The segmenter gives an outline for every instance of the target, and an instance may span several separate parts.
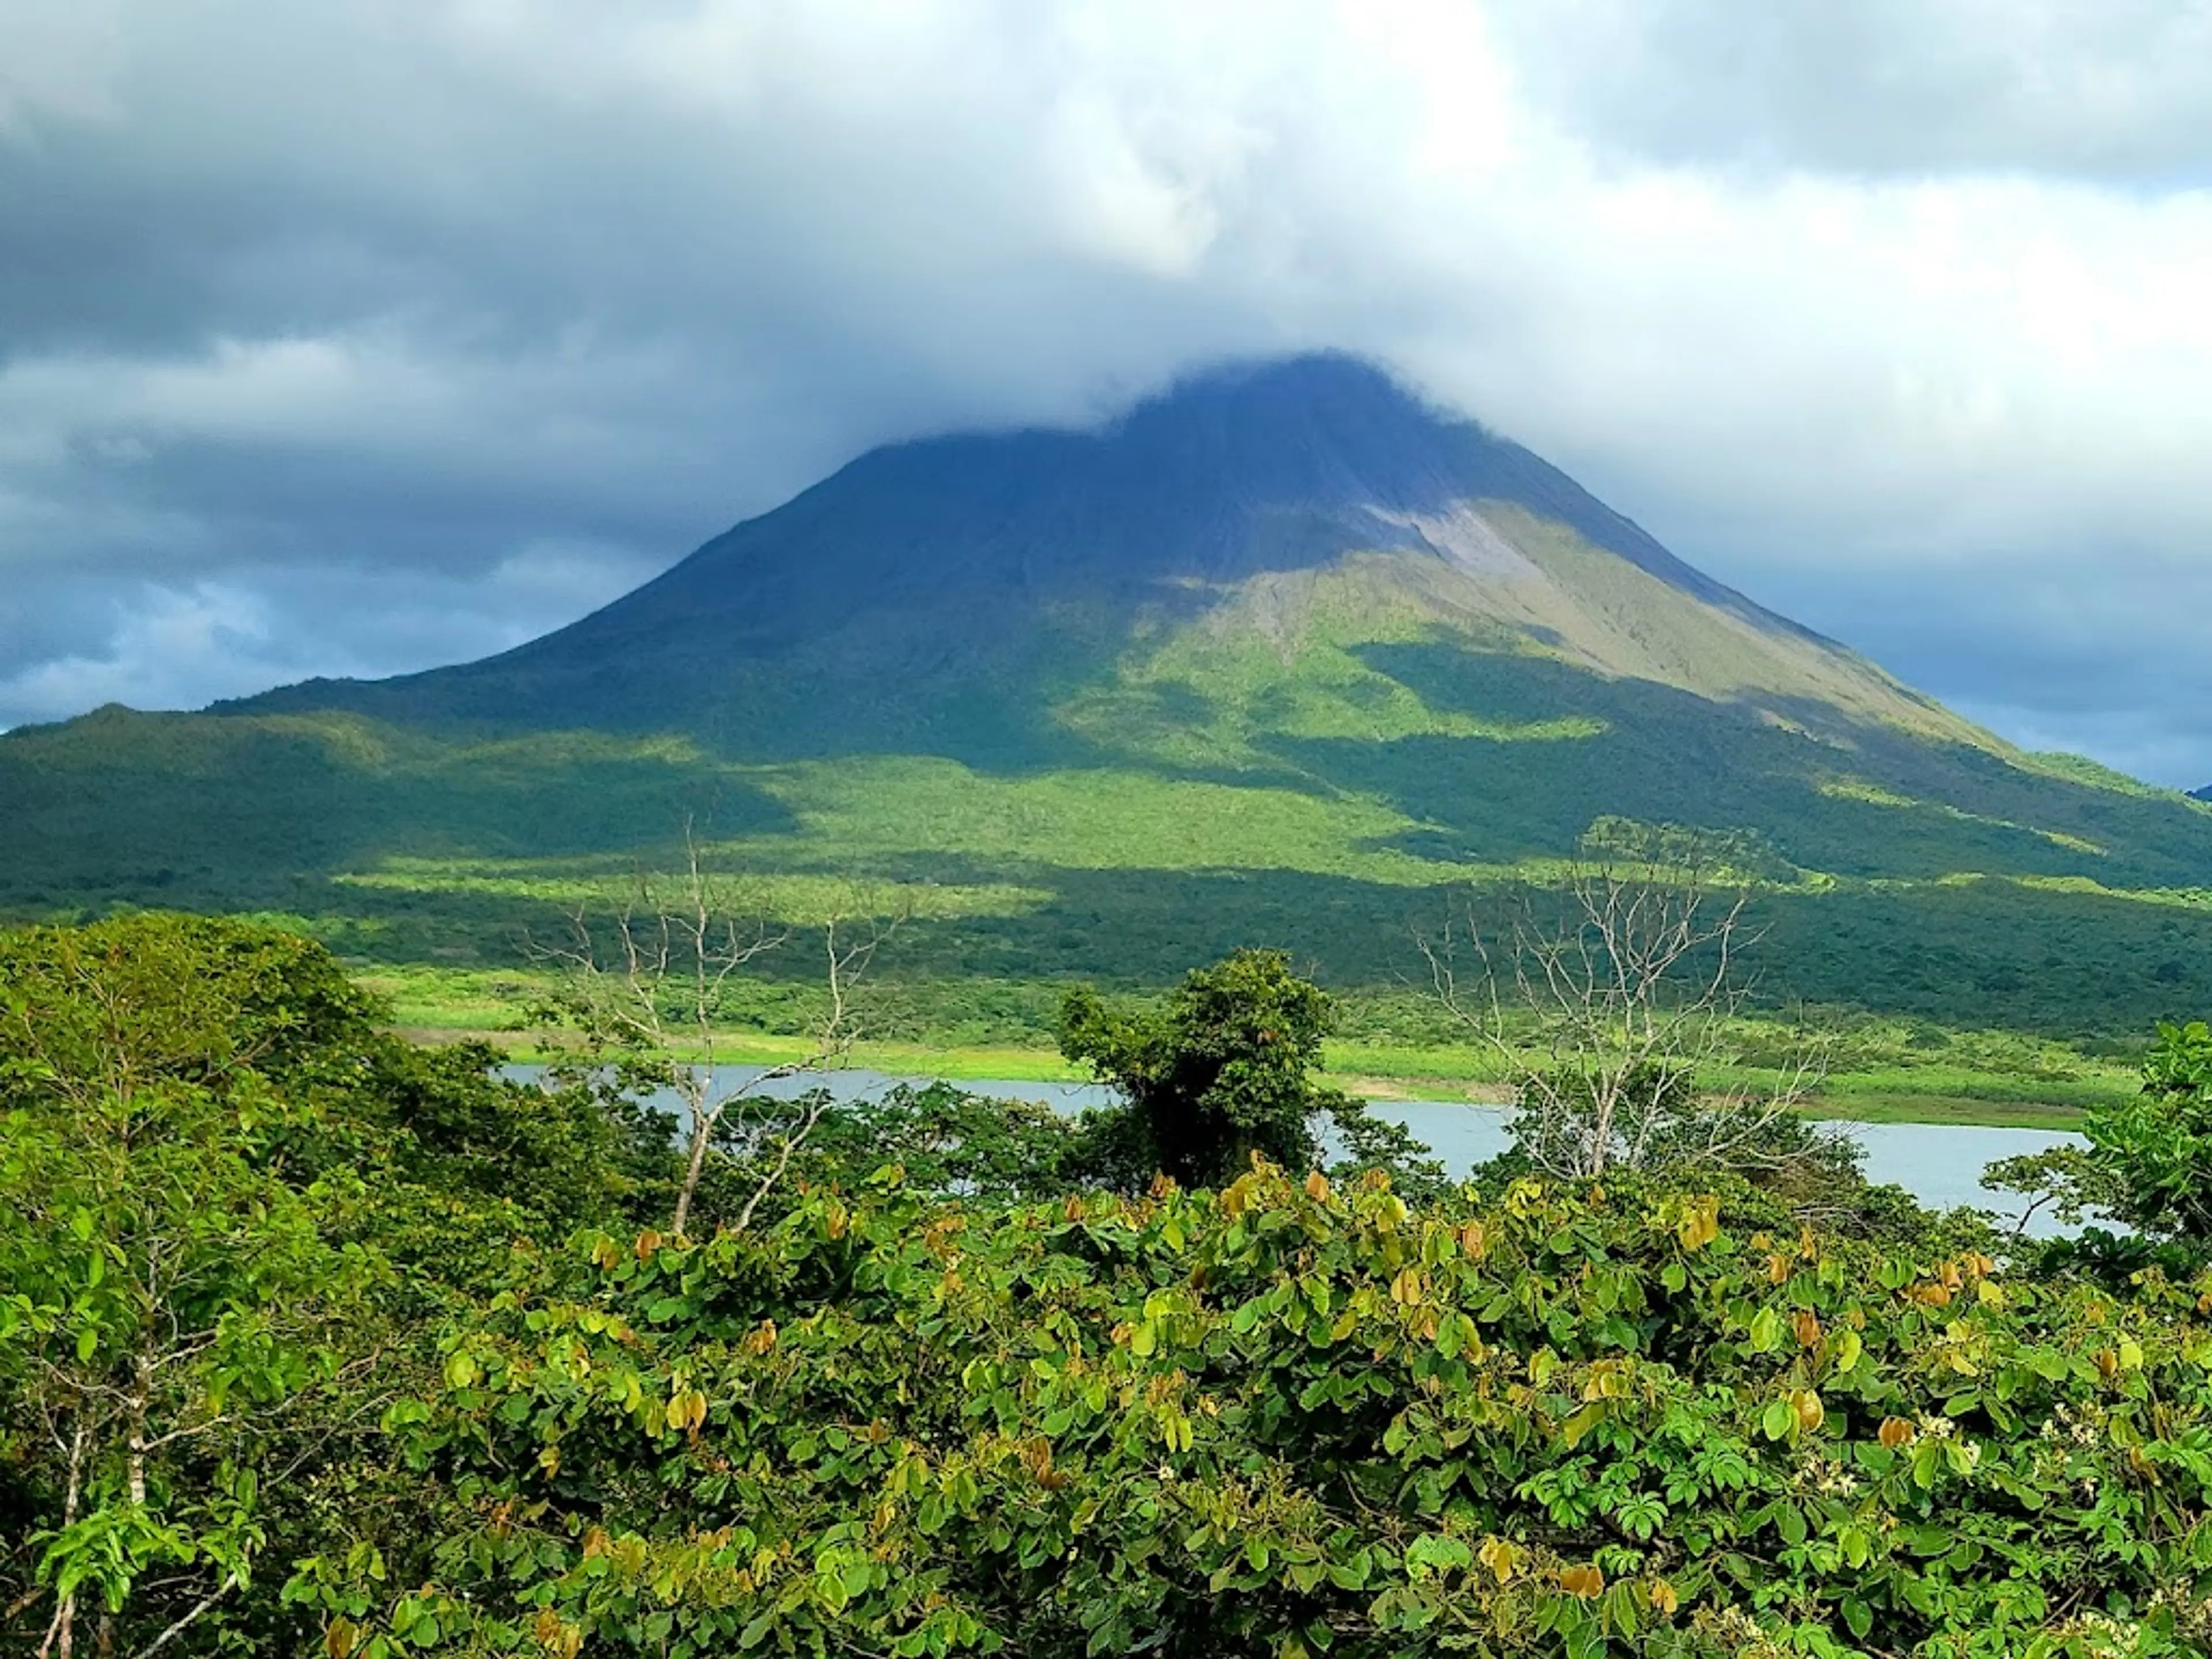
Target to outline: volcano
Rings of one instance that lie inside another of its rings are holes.
[[[1468,884],[1557,873],[1562,860],[1696,845],[1765,884],[1801,995],[2017,1029],[2136,1029],[2149,1014],[2212,1006],[2211,921],[2197,900],[2212,870],[2212,808],[2070,757],[2024,754],[1817,634],[1702,574],[1527,448],[1421,398],[1372,363],[1326,355],[1228,366],[1189,377],[1097,428],[945,435],[876,449],[574,624],[486,659],[378,682],[316,680],[191,714],[106,710],[0,737],[0,911],[52,915],[127,902],[279,910],[366,952],[416,961],[507,961],[514,933],[668,856],[689,824],[781,915],[804,915],[841,882],[895,886],[921,919],[900,945],[911,972],[935,984],[1036,986],[1074,974],[1158,983],[1235,944],[1279,944],[1343,984],[1395,983],[1409,923]]]
[[[788,757],[921,744],[978,759],[1054,752],[1052,714],[1085,683],[1122,678],[1182,629],[1271,643],[1293,674],[1304,648],[1429,638],[1733,701],[1771,701],[1979,744],[1990,741],[1853,654],[1705,576],[1527,449],[1428,406],[1376,367],[1351,357],[1322,355],[1220,368],[1188,380],[1098,430],[955,435],[878,448],[775,511],[738,525],[645,586],[568,628],[480,662],[374,684],[318,681],[224,707],[234,713],[343,708],[419,723],[500,731],[562,723],[603,730],[685,732],[732,758]],[[1009,703],[975,729],[962,729],[988,699]]]

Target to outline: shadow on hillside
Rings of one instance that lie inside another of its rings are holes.
[[[337,874],[374,870],[387,859],[544,858],[637,850],[641,856],[662,856],[679,841],[687,817],[717,835],[775,835],[795,826],[781,804],[746,781],[672,755],[624,751],[604,740],[556,740],[465,751],[413,738],[393,751],[370,747],[358,725],[331,730],[204,716],[115,714],[0,738],[0,910],[19,913],[122,902],[251,908],[276,908]]]
[[[2212,872],[2212,817],[2155,797],[2130,796],[2020,770],[1984,750],[1927,741],[1890,727],[1843,722],[1829,707],[1768,696],[1753,704],[1722,704],[1650,682],[1607,679],[1547,659],[1471,653],[1447,644],[1368,646],[1355,653],[1439,710],[1516,723],[1578,715],[1604,723],[1601,734],[1570,742],[1499,742],[1426,735],[1386,741],[1274,738],[1267,745],[1286,763],[1337,788],[1372,796],[1432,828],[1393,843],[1420,855],[1508,861],[1566,853],[1602,814],[1715,830],[1755,830],[1797,867],[1849,877],[1926,878],[1961,872],[2084,877],[2113,886],[2191,886]],[[1855,781],[1911,804],[1892,805],[1824,790]],[[2107,850],[2064,845],[2039,832],[2056,832]]]

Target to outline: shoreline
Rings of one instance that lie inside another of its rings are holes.
[[[2079,1129],[2085,1107],[2073,1100],[2032,1098],[2032,1085],[2017,1098],[1998,1097],[2007,1079],[1992,1076],[1971,1096],[1893,1086],[1899,1079],[1841,1074],[1829,1079],[1829,1087],[1809,1097],[1802,1115],[1819,1121],[1903,1123],[2071,1131]],[[1092,1080],[1053,1050],[998,1046],[935,1046],[915,1043],[864,1043],[849,1056],[853,1066],[902,1077],[928,1077],[949,1082],[1079,1083]],[[1356,1065],[1358,1048],[1347,1044],[1323,1075],[1324,1081],[1361,1099],[1457,1103],[1493,1109],[1506,1103],[1506,1091],[1494,1079],[1459,1073],[1473,1069],[1461,1066],[1448,1071],[1378,1070]],[[426,1045],[478,1040],[526,1060],[545,1054],[527,1032],[459,1026],[400,1024],[389,1028],[404,1040]],[[723,1040],[720,1059],[732,1065],[772,1065],[803,1056],[805,1045],[798,1039],[741,1032]]]

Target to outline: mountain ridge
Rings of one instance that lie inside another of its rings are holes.
[[[1439,624],[1497,622],[1538,651],[1569,641],[1589,667],[1704,690],[1711,688],[1627,640],[1657,626],[1648,592],[1642,625],[1578,629],[1596,603],[1583,580],[1560,595],[1563,532],[1744,631],[1746,659],[1790,693],[1854,682],[1852,706],[1996,744],[1844,648],[1700,573],[1542,459],[1470,420],[1443,416],[1363,360],[1328,354],[1219,368],[1188,378],[1098,428],[929,437],[871,450],[780,507],[735,526],[635,590],[568,626],[485,659],[377,682],[318,680],[216,706],[219,712],[295,712],[330,707],[487,724],[540,723],[549,708],[572,710],[580,724],[712,731],[697,715],[745,665],[787,662],[810,643],[848,639],[853,658],[893,660],[925,678],[947,665],[916,660],[916,648],[994,658],[1007,641],[1082,616],[1109,636],[1151,612],[1187,623],[1248,584],[1329,569],[1358,555],[1425,556],[1459,575],[1437,594]],[[885,616],[913,634],[915,640],[886,640]]]
[[[903,895],[919,918],[893,951],[913,982],[1037,988],[1075,973],[1158,983],[1236,944],[1279,944],[1341,986],[1399,983],[1409,927],[1474,884],[1552,878],[1575,857],[1710,836],[1759,875],[1795,995],[1876,1009],[1953,1012],[1971,996],[1977,1023],[2118,1027],[2212,1002],[2212,806],[2002,743],[1852,653],[1700,574],[1552,465],[1474,422],[1443,416],[1358,360],[1325,356],[1201,374],[1092,430],[951,435],[875,449],[586,618],[495,657],[380,682],[308,682],[191,714],[98,714],[0,738],[0,914],[64,915],[125,902],[278,911],[358,953],[411,962],[505,962],[514,939],[679,853],[686,823],[785,920],[814,915],[840,883]]]

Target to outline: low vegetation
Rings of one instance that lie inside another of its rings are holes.
[[[1149,1004],[1081,991],[1057,1015],[1070,1059],[1122,1086],[1125,1105],[1075,1121],[937,1086],[837,1106],[808,1096],[763,1104],[687,1179],[688,1140],[613,1066],[532,1086],[505,1080],[485,1046],[410,1047],[320,946],[251,924],[157,915],[0,936],[0,1646],[29,1654],[331,1655],[1088,1654],[2118,1656],[2198,1653],[2212,1638],[2212,1138],[2199,1133],[2212,1045],[2202,1025],[2163,1032],[2132,1100],[2095,1114],[2079,1165],[2027,1173],[2124,1215],[2134,1234],[2034,1246],[1836,1171],[1819,1203],[1761,1161],[1543,1177],[1522,1147],[1456,1185],[1315,1078],[1330,1000],[1270,952],[1236,953]]]

